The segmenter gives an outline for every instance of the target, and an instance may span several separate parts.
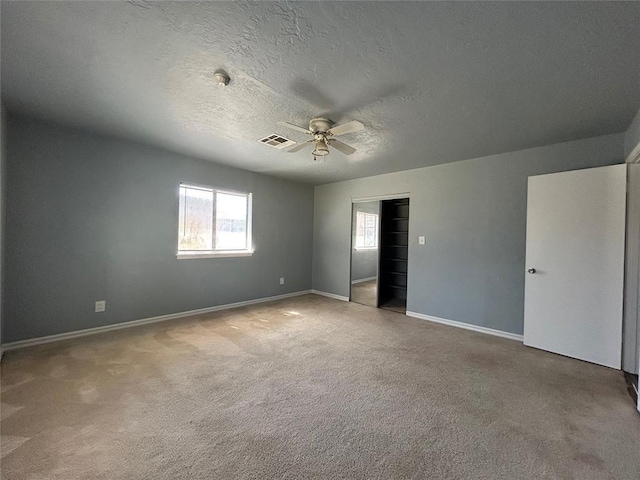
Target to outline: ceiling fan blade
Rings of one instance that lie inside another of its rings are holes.
[[[346,155],[350,155],[356,152],[356,149],[338,140],[332,139],[329,144],[331,146],[335,148],[339,151]]]
[[[337,136],[349,133],[360,131],[366,127],[360,122],[355,120],[350,122],[340,125],[333,127],[327,131],[327,134]]]
[[[299,144],[288,150],[288,153],[293,153],[297,152],[301,150],[310,143],[314,142],[313,138],[312,140],[308,140]]]
[[[312,132],[310,132],[308,128],[299,127],[299,126],[286,122],[278,122],[278,125],[280,125],[300,132],[308,134],[312,134]]]

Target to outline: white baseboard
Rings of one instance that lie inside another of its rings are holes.
[[[478,332],[491,335],[505,338],[515,340],[522,342],[523,340],[523,335],[516,334],[499,330],[489,328],[451,320],[441,318],[422,314],[415,312],[407,311],[405,315],[412,317],[433,322]]]
[[[374,277],[369,277],[355,280],[351,281],[351,284],[356,284],[365,282],[378,279],[377,278],[377,276],[372,276]]]
[[[224,310],[250,305],[278,300],[312,293],[311,289],[296,292],[244,301],[228,304],[181,312],[136,320],[98,327],[35,338],[13,342],[2,345],[2,352],[43,344],[75,338],[116,330],[165,321]]]
[[[338,300],[347,302],[349,301],[349,297],[342,296],[335,294],[325,292],[317,290],[311,290],[311,293],[314,294],[319,295]]]

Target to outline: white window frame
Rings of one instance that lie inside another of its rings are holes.
[[[181,259],[212,258],[239,257],[245,257],[252,256],[254,252],[252,234],[252,193],[243,192],[217,188],[209,186],[185,182],[181,182],[178,189],[178,197],[180,194],[180,189],[183,187],[196,189],[213,192],[214,196],[212,231],[212,243],[214,247],[213,250],[180,250],[180,233],[178,230],[178,235],[176,249],[176,258]],[[216,213],[215,196],[218,193],[233,195],[242,196],[247,198],[247,213],[246,222],[247,248],[235,250],[217,250],[215,247],[216,225],[215,217]]]
[[[372,250],[377,250],[379,241],[379,214],[375,213],[362,212],[356,211],[356,228],[355,245],[354,249],[357,251]],[[376,233],[374,246],[364,246],[358,245],[358,237],[357,233],[358,227],[358,220],[361,214],[362,215],[364,224],[363,227],[366,231],[366,221],[368,216],[372,216],[375,217]]]

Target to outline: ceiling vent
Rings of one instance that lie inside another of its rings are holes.
[[[295,144],[296,142],[292,140],[283,137],[276,134],[273,134],[259,140],[262,143],[270,146],[277,149],[283,149],[290,146]]]

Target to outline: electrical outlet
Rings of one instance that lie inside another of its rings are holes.
[[[425,245],[426,241],[426,240],[425,236],[420,236],[419,235],[418,240],[419,245]]]
[[[104,312],[106,309],[106,301],[102,300],[104,301],[96,301],[95,304],[95,311],[96,313],[100,312]]]
[[[285,283],[285,279],[286,278],[282,277],[280,279],[280,285],[284,285]]]

